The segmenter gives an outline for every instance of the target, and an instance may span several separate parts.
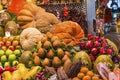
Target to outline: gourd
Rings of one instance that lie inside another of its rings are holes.
[[[84,37],[84,32],[79,24],[75,22],[71,21],[65,21],[56,25],[55,26],[54,35],[58,36],[58,37],[62,38],[65,43],[69,43],[73,40],[74,40]]]
[[[46,32],[51,30],[53,26],[54,25],[58,23],[59,22],[57,18],[54,14],[46,12],[45,11],[43,8],[37,6],[33,3],[29,3],[25,4],[22,10],[21,9],[17,17],[18,22],[23,29],[30,27],[34,27],[38,28],[41,32]]]
[[[39,39],[41,35],[42,35],[40,31],[35,28],[26,28],[28,29],[24,29],[20,35],[20,43],[23,49],[26,50],[32,50],[33,49],[35,44]]]

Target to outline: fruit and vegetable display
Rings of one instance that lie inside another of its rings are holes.
[[[119,50],[115,43],[108,39],[102,36],[98,36],[91,34],[87,34],[87,37],[85,34],[84,30],[79,23],[72,21],[59,21],[59,19],[53,14],[48,12],[44,9],[32,3],[26,2],[28,3],[25,3],[22,9],[18,11],[17,15],[14,15],[17,13],[10,13],[12,12],[6,10],[0,13],[1,20],[0,21],[1,22],[0,26],[0,80],[120,80],[120,55]],[[68,16],[67,7],[64,12],[64,16]]]

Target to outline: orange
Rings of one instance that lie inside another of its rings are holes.
[[[88,75],[91,77],[95,75],[94,74],[92,71],[88,71],[87,74]]]
[[[79,70],[81,71],[79,72],[86,73],[89,71],[87,67],[83,67]]]
[[[79,78],[75,77],[71,80],[79,80]]]
[[[78,73],[77,77],[81,79],[82,78],[86,75],[83,73]]]
[[[87,75],[88,76],[84,76],[82,80],[91,80],[91,77]]]
[[[100,79],[96,76],[94,76],[93,75],[92,80],[98,80]]]

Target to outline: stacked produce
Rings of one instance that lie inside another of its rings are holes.
[[[9,37],[5,37],[1,38],[0,36],[0,62],[1,60],[0,65],[5,67],[6,66],[14,66],[18,64],[19,62],[18,63],[19,59],[19,58],[21,54],[21,48],[19,44],[20,44],[19,41],[19,36],[13,36]]]

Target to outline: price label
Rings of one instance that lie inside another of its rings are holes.
[[[5,36],[8,37],[12,36],[11,35],[9,31],[7,31],[6,33],[5,31]]]
[[[57,77],[57,75],[55,74],[51,76],[50,75],[50,80],[58,80]]]

